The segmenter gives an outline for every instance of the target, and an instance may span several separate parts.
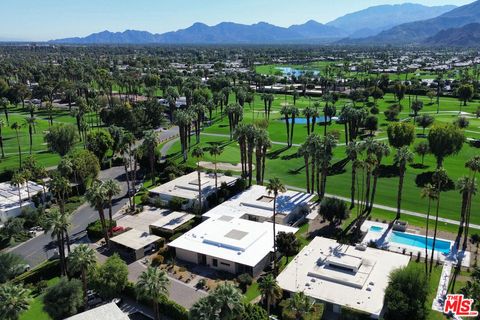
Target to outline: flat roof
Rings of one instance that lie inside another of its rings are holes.
[[[235,196],[207,212],[203,216],[208,218],[215,217],[220,217],[224,215],[227,215],[235,217],[241,217],[245,215],[250,215],[262,217],[267,219],[271,219],[273,215],[273,196],[268,194],[265,186],[254,185],[240,194]],[[301,205],[308,204],[314,196],[313,195],[296,191],[287,190],[287,192],[279,194],[277,197],[276,206],[276,212],[279,214],[285,214],[287,215]]]
[[[406,266],[410,260],[409,256],[367,247],[365,251],[358,250],[353,246],[340,244],[330,238],[316,237],[298,254],[277,278],[280,287],[291,292],[303,292],[312,298],[366,312],[378,318],[382,312],[385,290],[388,285],[389,275],[393,270]]]
[[[183,198],[184,199],[193,200],[198,198],[198,179],[197,172],[195,171],[191,173],[180,177],[154,188],[149,191],[152,194]],[[201,172],[201,177],[202,193],[203,197],[207,197],[210,194],[215,191],[215,181],[214,174],[208,174],[204,172]],[[218,186],[220,187],[222,183],[232,184],[239,178],[218,174]]]
[[[118,220],[117,221],[117,226],[127,227],[130,228],[135,229],[140,231],[149,232],[149,226],[162,218],[170,213],[170,210],[166,209],[161,209],[149,206],[144,206],[143,211],[135,215],[127,215]]]
[[[184,212],[180,212],[174,211],[164,216],[158,220],[150,224],[151,226],[163,229],[170,230],[174,230],[187,222],[191,220],[195,217],[195,215],[186,213]]]
[[[9,182],[0,182],[0,211],[9,211],[15,209],[19,206],[19,200],[18,187],[11,186]],[[28,181],[28,188],[30,193],[30,197],[36,194],[40,191],[43,191],[43,187],[35,182]],[[27,185],[25,182],[20,188],[20,194],[23,201],[28,199]]]
[[[167,245],[172,247],[200,253],[221,259],[249,266],[256,266],[269,252],[273,251],[273,227],[271,223],[267,222],[256,222],[229,216],[222,216],[214,218],[210,218]],[[283,231],[286,232],[296,233],[298,229],[276,224],[276,233]]]
[[[147,246],[160,240],[161,238],[155,235],[152,235],[147,232],[134,229],[131,229],[114,237],[109,240],[113,242],[134,250],[138,250]]]
[[[67,318],[64,320],[130,320],[127,314],[126,314],[113,302],[111,302],[75,315]]]

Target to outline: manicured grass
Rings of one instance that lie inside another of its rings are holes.
[[[274,144],[268,154],[265,175],[267,180],[273,177],[279,177],[285,184],[298,187],[305,188],[305,171],[303,158],[297,156],[298,147],[287,148],[282,145]],[[420,189],[415,183],[415,179],[418,174],[428,171],[434,171],[436,166],[435,158],[428,154],[425,158],[425,169],[418,166],[422,159],[417,155],[414,162],[417,166],[410,165],[407,169],[403,194],[402,209],[423,213],[427,212],[427,202],[420,197]],[[240,155],[237,143],[229,140],[228,121],[226,117],[215,116],[213,125],[204,129],[200,145],[207,149],[213,143],[221,143],[224,147],[224,151],[217,161],[237,164],[240,160]],[[444,164],[450,178],[454,181],[468,173],[463,164],[480,151],[466,143],[458,155],[446,158]],[[396,207],[396,200],[399,177],[380,177],[375,202],[379,204]],[[285,125],[279,113],[282,104],[285,100],[284,95],[277,95],[273,105],[268,130],[273,141],[286,142]],[[346,164],[345,172],[328,177],[327,186],[327,193],[348,197],[350,196],[351,175],[351,164]],[[440,216],[458,221],[461,205],[461,198],[457,190],[452,190],[441,194]],[[438,122],[453,122],[460,107],[458,100],[451,98],[442,98]],[[244,123],[251,123],[258,119],[263,119],[263,103],[258,94],[251,108],[247,103],[244,108]],[[380,100],[378,104],[380,111],[378,116],[380,124],[377,139],[387,139],[386,130],[388,125],[383,114],[389,104],[394,103],[392,95],[387,94],[384,100]],[[345,159],[344,126],[333,123],[327,130],[337,130],[340,134],[339,145],[335,148],[332,164]],[[294,143],[299,144],[304,142],[307,134],[305,125],[295,124]],[[471,124],[465,133],[467,137],[480,137],[480,128],[478,128],[476,119],[472,119]],[[169,151],[170,158],[181,162],[180,145],[177,141]],[[425,101],[425,106],[422,112],[428,112],[437,117],[435,104],[430,104],[428,97],[418,97]],[[297,102],[297,107],[301,109],[313,103],[307,99],[301,97]],[[477,106],[477,102],[472,102],[462,109],[467,112],[474,112]],[[404,108],[401,118],[408,117],[408,99],[401,102]],[[383,160],[384,165],[392,165],[395,151],[393,149],[391,155]],[[473,199],[473,207],[480,206],[480,201],[478,196]],[[472,216],[472,223],[480,224],[480,216]],[[212,157],[206,151],[204,161],[213,161]],[[342,100],[337,103],[338,112],[346,101]],[[419,142],[426,139],[418,136],[412,147]],[[322,134],[324,129],[318,125],[316,132]],[[191,157],[187,163],[193,166],[195,160]],[[226,136],[209,136],[208,133],[220,134]],[[287,97],[287,101],[293,103],[291,97]],[[423,129],[419,128],[417,132],[421,133]],[[453,111],[453,113],[444,113],[448,111]]]
[[[32,299],[29,309],[20,315],[20,320],[49,320],[53,319],[43,310],[44,305],[43,300],[43,295],[38,295]],[[48,286],[50,287],[56,284],[61,279],[58,277],[48,280]]]
[[[260,293],[258,286],[258,284],[255,280],[248,288],[244,295],[245,297],[245,301],[248,302],[249,302],[261,295],[261,291]]]

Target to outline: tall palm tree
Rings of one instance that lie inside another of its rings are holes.
[[[363,150],[363,145],[364,144],[353,141],[348,144],[346,150],[346,154],[352,164],[351,183],[351,202],[350,209],[353,209],[355,206],[355,194],[356,170],[356,166],[352,165],[357,161],[358,157]]]
[[[429,183],[421,190],[421,197],[422,199],[427,198],[428,200],[428,204],[426,222],[425,248],[425,271],[427,275],[428,273],[428,243],[429,225],[429,221],[432,201],[436,199],[437,195],[437,192],[434,186]]]
[[[397,164],[399,168],[399,183],[397,197],[397,209],[396,220],[400,219],[401,213],[401,207],[403,187],[406,168],[407,163],[411,163],[414,159],[414,155],[407,146],[401,147],[403,148],[398,149],[396,154],[394,160]]]
[[[19,134],[19,130],[21,129],[21,125],[17,122],[15,122],[11,125],[11,129],[15,131],[16,135],[17,144],[18,148],[19,160],[20,168],[22,164],[22,154],[20,141]]]
[[[105,239],[107,245],[109,245],[109,237],[108,230],[110,227],[111,221],[108,221],[108,228],[106,221],[104,211],[104,207],[108,199],[106,191],[104,186],[102,182],[95,181],[85,194],[86,199],[90,204],[93,207],[98,211]]]
[[[280,113],[284,118],[286,127],[287,142],[286,140],[286,142],[288,147],[290,147],[290,116],[292,112],[292,109],[290,105],[285,105],[281,108]]]
[[[256,132],[256,140],[255,138],[256,143],[255,147],[256,157],[256,181],[258,185],[263,185],[264,178],[265,166],[267,151],[271,147],[271,143],[267,129],[257,129]]]
[[[298,108],[294,106],[293,105],[290,109],[290,113],[292,122],[291,125],[289,141],[290,141],[290,148],[293,144],[293,141],[295,124],[297,115],[301,114],[300,113]]]
[[[150,130],[145,133],[144,138],[142,145],[144,149],[148,156],[150,167],[150,173],[152,181],[152,184],[155,185],[155,156],[156,156],[155,152],[159,142],[158,138],[158,134],[153,130]]]
[[[209,154],[214,157],[214,167],[215,187],[216,199],[218,202],[218,184],[217,165],[217,157],[222,154],[223,150],[223,148],[218,144],[213,144],[209,149]]]
[[[169,280],[167,275],[164,271],[160,269],[155,267],[149,266],[146,271],[141,274],[137,282],[135,287],[138,298],[142,298],[151,299],[153,303],[154,316],[155,320],[160,319],[159,304],[160,299],[168,294],[168,288]]]
[[[270,179],[266,187],[266,191],[267,190],[269,195],[273,194],[274,198],[273,207],[273,243],[274,255],[273,259],[274,265],[274,270],[275,274],[277,272],[276,265],[277,258],[276,235],[276,202],[278,194],[286,192],[286,188],[282,182],[277,178],[272,178],[274,179]]]
[[[456,247],[459,248],[459,243],[462,236],[464,230],[466,230],[466,223],[469,217],[467,217],[468,213],[469,213],[471,204],[469,202],[470,194],[476,194],[476,190],[477,191],[475,182],[470,179],[472,177],[466,176],[460,178],[457,182],[456,187],[459,191],[462,197],[461,212],[461,219],[457,236],[456,243]]]
[[[36,118],[34,117],[28,117],[25,119],[25,123],[28,127],[29,133],[29,150],[30,154],[32,154],[33,142],[33,132],[36,122]]]
[[[243,310],[243,295],[239,291],[236,286],[230,283],[226,282],[226,283],[219,285],[215,290],[213,294],[214,299],[214,303],[216,307],[219,312],[219,319],[233,320],[237,318],[239,314],[242,314]]]
[[[287,299],[287,302],[285,308],[290,312],[294,314],[296,320],[300,320],[303,319],[304,315],[308,314],[314,310],[314,302],[310,297],[306,296],[304,292],[299,292],[293,294],[291,298]]]
[[[96,264],[96,260],[95,251],[86,244],[81,244],[74,249],[69,255],[68,258],[70,269],[73,272],[80,272],[81,274],[82,281],[84,293],[84,306],[86,310],[88,308],[87,297],[87,275],[89,270]]]
[[[8,126],[9,124],[9,119],[8,106],[10,103],[8,99],[6,98],[0,98],[0,106],[2,106],[4,111],[5,116],[7,124]]]
[[[3,137],[2,130],[4,126],[5,128],[5,120],[1,118],[0,119],[0,147],[2,155],[2,158],[5,158],[4,147],[3,141]]]
[[[17,188],[19,200],[19,205],[21,209],[22,207],[22,203],[21,188],[25,181],[23,174],[21,172],[17,171],[12,176],[10,183],[10,185]]]
[[[330,123],[332,118],[336,115],[336,107],[333,105],[329,105],[328,102],[327,103],[323,109],[324,117],[324,136],[328,135],[327,134],[327,127]]]
[[[313,109],[313,108],[309,106],[304,109],[303,110],[303,114],[306,119],[307,124],[307,135],[310,135],[311,128],[310,127],[311,120],[313,120],[312,117],[314,117],[315,109]]]
[[[200,165],[200,161],[203,157],[204,156],[204,152],[202,148],[200,147],[195,147],[192,152],[192,156],[196,158],[197,160],[197,167],[198,187],[198,195],[199,201],[198,214],[201,215],[203,209],[202,196],[201,174]]]
[[[470,222],[472,199],[476,189],[475,185],[476,183],[476,176],[480,171],[480,155],[476,155],[465,164],[465,167],[469,169],[470,171],[469,175],[471,180],[472,185],[470,189],[469,195],[467,200],[466,221],[465,233],[463,245],[463,250],[465,251],[467,247]]]
[[[250,124],[249,124],[247,125],[246,126],[246,138],[247,160],[246,158],[247,167],[248,181],[250,187],[252,185],[253,171],[253,154],[255,146],[257,135],[257,130],[254,125]]]
[[[69,194],[71,190],[70,182],[65,178],[59,174],[55,174],[52,178],[49,183],[49,190],[56,199],[59,206],[60,211],[62,215],[66,213],[65,210],[65,204],[67,200]]]
[[[109,179],[103,183],[103,185],[105,189],[108,204],[109,208],[109,220],[112,221],[113,219],[113,215],[112,211],[113,203],[112,204],[113,197],[119,195],[121,191],[121,189],[119,185],[115,180],[111,179]]]
[[[12,283],[7,283],[0,285],[0,318],[7,320],[18,320],[21,313],[29,309],[30,297],[31,291],[25,288],[24,288],[22,284],[16,285]]]
[[[432,178],[435,184],[435,188],[437,192],[436,199],[436,212],[434,229],[434,233],[430,261],[430,266],[429,273],[432,273],[435,248],[437,233],[439,215],[440,201],[440,197],[442,190],[443,186],[448,182],[448,177],[446,172],[443,168],[441,169],[437,169],[434,174]]]
[[[271,305],[275,305],[278,300],[282,298],[282,290],[279,286],[275,278],[272,274],[268,274],[260,279],[258,283],[259,289],[262,295],[262,298],[267,307],[267,312],[270,316],[270,311]]]
[[[390,148],[387,143],[375,141],[374,142],[371,147],[371,152],[375,155],[376,159],[376,165],[374,169],[373,176],[373,183],[371,195],[369,203],[368,213],[372,213],[371,212],[373,208],[373,205],[375,198],[378,180],[380,176],[380,169],[382,162],[383,158],[390,155]]]
[[[67,239],[65,238],[65,234],[68,233],[68,230],[71,224],[69,220],[67,215],[62,215],[57,209],[52,209],[48,214],[45,226],[46,231],[51,231],[51,237],[56,239],[59,253],[61,269],[61,274],[66,276],[67,272],[67,266],[65,252],[65,244],[67,243]]]
[[[218,314],[217,316],[218,311],[216,307],[209,297],[209,296],[201,298],[189,309],[189,319],[194,320],[203,320],[218,319]]]

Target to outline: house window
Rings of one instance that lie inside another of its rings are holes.
[[[217,259],[213,259],[212,262],[213,266],[216,267],[218,266],[218,262]]]
[[[222,262],[221,261],[221,265],[228,266],[229,268],[230,264]]]

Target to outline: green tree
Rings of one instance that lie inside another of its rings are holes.
[[[92,269],[96,264],[96,260],[95,251],[86,244],[81,244],[72,251],[68,257],[70,271],[76,273],[80,273],[83,287],[84,307],[86,308],[88,307],[87,300],[87,287],[88,281],[87,276]]]
[[[272,220],[273,230],[273,249],[274,249],[273,253],[274,271],[276,274],[277,270],[276,266],[277,264],[277,255],[276,232],[276,201],[279,194],[279,193],[283,193],[286,192],[286,188],[284,184],[277,178],[272,178],[274,179],[270,179],[266,187],[266,189],[269,195],[273,194],[274,199],[273,206],[273,216]]]
[[[21,313],[29,309],[30,297],[30,290],[24,288],[23,285],[16,285],[12,283],[8,283],[0,285],[0,318],[7,320],[16,320],[20,318]]]
[[[427,198],[428,200],[427,214],[426,223],[425,247],[425,273],[428,274],[428,243],[429,227],[429,223],[431,208],[432,201],[436,199],[437,197],[437,191],[434,186],[429,183],[422,188],[421,193],[421,197],[422,199]]]
[[[463,106],[467,106],[467,102],[471,100],[473,97],[474,93],[474,89],[472,85],[470,84],[463,84],[457,89],[456,93],[459,100],[463,102]]]
[[[2,158],[5,158],[3,138],[3,134],[2,130],[5,126],[5,120],[0,118],[0,147],[2,155]]]
[[[12,177],[10,181],[10,185],[16,188],[18,193],[19,201],[19,205],[21,209],[22,207],[22,203],[21,188],[25,182],[25,179],[21,172],[17,171],[12,176]]]
[[[324,219],[328,221],[333,225],[338,225],[341,221],[346,219],[349,217],[350,211],[348,207],[346,202],[340,199],[334,198],[324,198],[321,202],[319,208],[319,213]]]
[[[421,141],[421,142],[417,144],[414,148],[415,152],[420,156],[421,156],[422,162],[421,161],[422,167],[424,164],[424,159],[427,154],[431,152],[430,151],[429,145],[427,141]]]
[[[46,232],[51,231],[51,237],[56,239],[60,260],[61,272],[62,276],[67,274],[67,262],[65,252],[65,246],[68,242],[66,235],[71,225],[68,215],[62,214],[57,209],[53,209],[48,212],[44,226]]]
[[[421,126],[423,130],[422,134],[425,135],[425,132],[426,128],[430,127],[435,121],[435,118],[432,116],[428,114],[422,114],[424,115],[420,115],[417,119],[417,123]]]
[[[435,219],[434,232],[431,252],[429,273],[431,274],[433,269],[433,263],[434,257],[435,247],[437,236],[438,224],[440,204],[441,193],[444,187],[447,183],[449,179],[446,171],[442,168],[436,170],[432,177],[436,191],[437,191],[436,198],[436,212]]]
[[[22,162],[22,154],[20,141],[19,132],[22,127],[21,126],[18,122],[14,122],[11,126],[11,129],[15,131],[17,143],[18,149],[19,161],[19,165],[21,168]]]
[[[268,315],[270,315],[270,310],[272,305],[275,306],[276,302],[282,298],[282,290],[278,284],[273,274],[269,273],[263,277],[258,281],[258,286],[260,291],[262,295],[262,299],[267,308]]]
[[[155,267],[149,266],[146,271],[141,274],[135,287],[137,295],[140,298],[151,300],[153,304],[154,315],[155,319],[160,319],[159,301],[168,294],[168,290],[169,280],[167,275],[164,271],[160,269]]]
[[[429,289],[429,282],[427,276],[422,272],[421,267],[417,264],[411,264],[408,266],[394,271],[390,274],[388,286],[385,291],[384,305],[385,309],[384,320],[397,320],[412,319],[421,320],[426,319],[428,312],[426,305],[426,301]]]
[[[215,187],[215,191],[217,200],[218,202],[218,176],[217,171],[218,173],[217,166],[217,157],[221,155],[223,152],[223,148],[218,144],[213,144],[209,149],[209,154],[214,157],[214,167]]]
[[[114,197],[120,194],[121,190],[120,186],[119,185],[115,180],[111,179],[109,179],[103,183],[105,190],[107,198],[107,200],[109,208],[109,220],[112,221],[113,219],[113,214],[112,210],[113,204],[113,197]]]
[[[97,131],[92,131],[87,135],[86,140],[86,146],[87,150],[91,151],[101,162],[104,160],[107,153],[112,147],[114,142],[109,132],[104,130]]]
[[[278,249],[279,252],[286,257],[286,263],[288,263],[289,256],[290,257],[296,255],[299,251],[300,247],[300,243],[299,243],[297,238],[296,237],[293,233],[279,232],[278,233],[276,237],[276,241]]]
[[[192,320],[208,320],[213,319],[230,320],[234,320],[244,313],[243,297],[239,290],[231,283],[226,282],[226,283],[220,285],[211,293],[206,297],[202,298],[193,305],[190,310],[189,317]]]
[[[399,149],[402,147],[411,145],[414,141],[415,137],[415,127],[411,124],[404,122],[398,123],[393,123],[389,125],[387,130],[388,138],[390,145],[397,149]]]
[[[25,123],[28,127],[29,135],[29,150],[30,154],[32,154],[33,142],[33,132],[36,122],[36,118],[34,117],[28,117],[25,119]]]
[[[401,211],[402,196],[406,166],[407,164],[412,162],[414,158],[413,153],[409,150],[408,146],[403,146],[397,150],[397,152],[395,155],[395,163],[397,163],[399,170],[399,182],[397,196],[397,211],[396,220],[400,219]]]
[[[200,165],[200,159],[202,159],[204,155],[204,150],[200,147],[196,147],[192,152],[192,156],[196,158],[197,160],[197,168],[198,188],[198,195],[199,203],[198,210],[198,214],[201,215],[203,209],[202,196],[201,174]]]
[[[156,149],[158,145],[159,141],[158,139],[158,135],[155,131],[151,130],[146,132],[145,131],[144,139],[142,145],[143,148],[148,158],[150,166],[150,174],[152,181],[153,186],[155,183],[155,171],[156,153]]]
[[[416,100],[412,102],[411,108],[414,114],[414,123],[415,125],[416,121],[418,115],[418,112],[422,110],[423,108],[423,102],[418,100]]]
[[[78,313],[83,304],[83,293],[81,280],[75,279],[69,280],[65,277],[62,277],[58,283],[48,289],[43,297],[44,309],[53,319],[58,320],[69,317]]]
[[[119,296],[128,283],[128,268],[125,262],[121,259],[117,253],[116,253],[109,257],[108,257],[104,264],[98,267],[95,273],[93,284],[93,286],[100,296],[106,299],[111,299]]]
[[[5,253],[0,253],[0,283],[4,283],[25,271],[24,268],[26,263],[21,256],[19,256],[13,253],[7,252],[3,252]]]
[[[46,134],[45,133],[44,139],[47,144],[48,148],[51,152],[56,152],[62,157],[66,155],[74,146],[77,139],[77,133],[75,127],[72,125],[60,124],[56,124],[58,125],[51,126]]]
[[[428,136],[428,140],[431,152],[436,158],[437,162],[437,168],[441,168],[443,166],[443,162],[446,157],[453,155],[458,154],[462,148],[465,140],[465,136],[462,130],[451,124],[446,124],[444,125],[437,125],[433,127],[430,131]]]
[[[108,199],[104,185],[101,182],[95,181],[85,194],[85,197],[92,207],[93,207],[98,211],[100,220],[101,222],[105,240],[108,246],[109,244],[109,240],[108,229],[110,226],[110,220],[108,227],[106,221],[104,211],[104,207]]]
[[[284,309],[284,314],[283,318],[289,319],[302,320],[315,310],[315,304],[314,300],[309,297],[303,292],[298,292],[293,294],[290,298],[287,299]],[[293,315],[293,317],[288,317],[289,314]]]

